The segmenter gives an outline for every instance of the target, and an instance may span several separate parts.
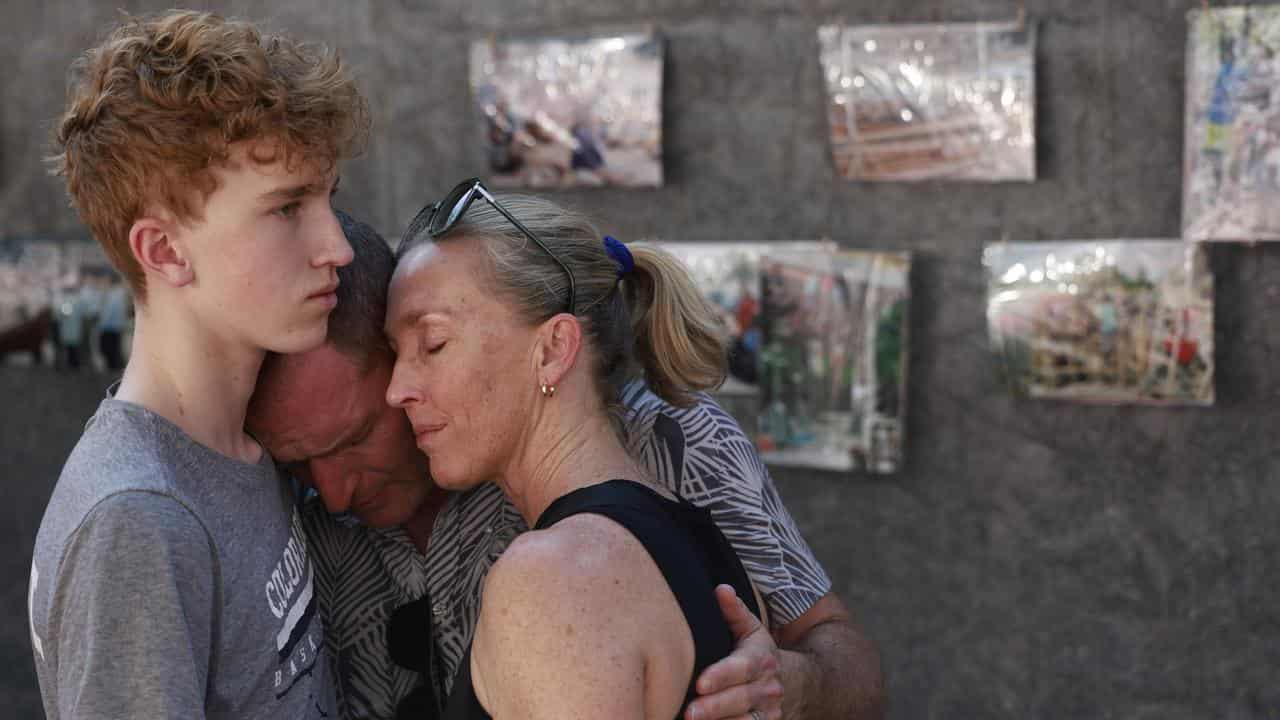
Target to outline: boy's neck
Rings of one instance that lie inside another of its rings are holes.
[[[244,430],[246,408],[265,354],[263,350],[240,345],[233,346],[215,337],[193,322],[151,313],[139,307],[130,358],[115,398],[142,406],[172,422],[194,440],[230,458],[251,463],[257,462],[264,451]]]

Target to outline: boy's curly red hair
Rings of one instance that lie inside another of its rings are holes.
[[[183,221],[200,219],[203,202],[217,187],[211,168],[228,161],[231,143],[261,139],[271,141],[255,147],[254,161],[269,163],[282,159],[291,170],[303,161],[334,164],[361,151],[369,131],[368,106],[336,53],[276,35],[263,35],[250,23],[201,12],[175,11],[147,18],[129,18],[74,63],[67,108],[55,127],[55,153],[50,159],[56,174],[64,175],[73,204],[140,301],[146,297],[143,272],[130,251],[128,235],[134,221],[158,203]]]

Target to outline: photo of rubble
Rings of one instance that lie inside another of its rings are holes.
[[[476,41],[471,45],[470,70],[471,86],[482,124],[486,161],[493,186],[508,188],[561,188],[591,186],[653,187],[662,185],[662,40],[649,32],[588,37]]]
[[[990,338],[1000,374],[1015,394],[1037,398],[1054,398],[1094,403],[1210,405],[1214,402],[1213,283],[1202,247],[1174,240],[1100,241],[1015,243],[991,245],[983,250],[988,286],[987,314]]]
[[[1033,25],[1008,23],[823,26],[818,30],[821,64],[828,96],[828,114],[833,158],[837,174],[849,180],[906,181],[937,179],[977,181],[1030,181],[1035,179],[1035,100],[1034,63],[1036,37]]]
[[[1187,51],[1183,224],[1183,236],[1192,240],[1254,241],[1280,239],[1280,5],[1195,10],[1190,12]]]

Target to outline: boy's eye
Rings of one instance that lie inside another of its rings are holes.
[[[276,210],[276,213],[285,218],[290,218],[295,216],[299,210],[302,203],[295,201],[281,207]]]

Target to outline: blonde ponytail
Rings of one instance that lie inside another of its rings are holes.
[[[674,405],[687,407],[697,402],[692,393],[717,388],[725,378],[727,370],[727,329],[713,306],[700,292],[683,264],[668,252],[652,246],[633,245],[634,270],[626,275],[622,284],[629,304],[635,341],[634,357],[643,369],[647,383],[656,394]]]

